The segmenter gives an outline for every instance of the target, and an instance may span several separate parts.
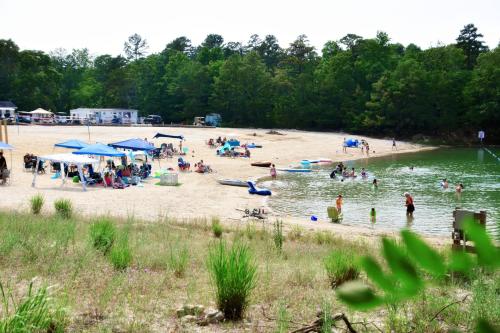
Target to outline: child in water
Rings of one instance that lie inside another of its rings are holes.
[[[464,187],[462,183],[458,183],[460,184],[457,184],[455,190],[456,188],[456,192],[457,194],[461,194],[461,193]]]
[[[442,183],[441,181],[441,186],[443,189],[447,189],[449,188],[449,184],[447,180],[448,179],[443,179]]]
[[[372,224],[372,227],[376,222],[376,212],[375,208],[372,207],[370,213],[370,220]]]
[[[378,188],[378,183],[376,178],[375,178],[372,183],[372,184],[374,188]]]
[[[365,168],[362,168],[361,173],[362,178],[366,178],[367,176],[367,172],[366,174]]]
[[[341,194],[339,194],[336,200],[336,207],[338,211],[339,215],[340,214],[342,210],[343,198]]]
[[[277,174],[276,169],[274,164],[272,164],[270,170],[270,174],[272,178],[272,179],[276,179]]]

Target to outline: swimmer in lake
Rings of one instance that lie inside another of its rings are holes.
[[[411,172],[412,171],[414,170],[414,166],[410,166],[409,168]]]
[[[362,178],[367,178],[367,171],[366,173],[365,168],[362,168],[361,173]]]
[[[463,184],[462,183],[458,183],[460,184],[457,184],[455,189],[457,194],[460,195],[462,192],[464,188]]]
[[[443,179],[442,183],[441,181],[441,186],[443,189],[447,189],[449,188],[449,184],[447,180],[448,179]]]
[[[330,178],[332,179],[335,179],[336,177],[337,169],[333,170],[330,174]]]
[[[372,183],[372,184],[374,188],[378,188],[378,183],[376,178],[375,178]]]
[[[355,176],[356,178],[355,170],[354,166],[351,170],[351,172],[349,176],[354,178]]]

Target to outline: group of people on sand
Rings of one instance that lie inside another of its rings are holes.
[[[195,168],[195,172],[200,173],[209,173],[213,172],[212,168],[209,165],[205,164],[203,160],[198,161],[200,162],[195,163],[194,168]]]

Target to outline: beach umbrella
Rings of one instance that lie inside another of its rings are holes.
[[[14,148],[13,146],[1,141],[0,142],[0,150],[13,150]]]

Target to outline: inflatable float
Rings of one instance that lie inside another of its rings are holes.
[[[248,190],[250,194],[255,194],[264,196],[268,196],[271,195],[271,191],[267,189],[261,188],[257,188],[253,182],[249,181],[250,182],[247,182],[249,188]]]
[[[264,146],[257,144],[254,143],[246,145],[247,148],[261,148]]]
[[[278,171],[287,172],[297,173],[312,172],[312,170],[310,169],[306,169],[288,168],[279,168]]]
[[[270,167],[272,163],[270,162],[254,162],[250,164],[252,165],[250,166],[263,167]]]
[[[244,187],[248,187],[248,183],[249,182],[240,180],[234,179],[219,179],[218,182],[219,184],[224,185],[233,186]]]

